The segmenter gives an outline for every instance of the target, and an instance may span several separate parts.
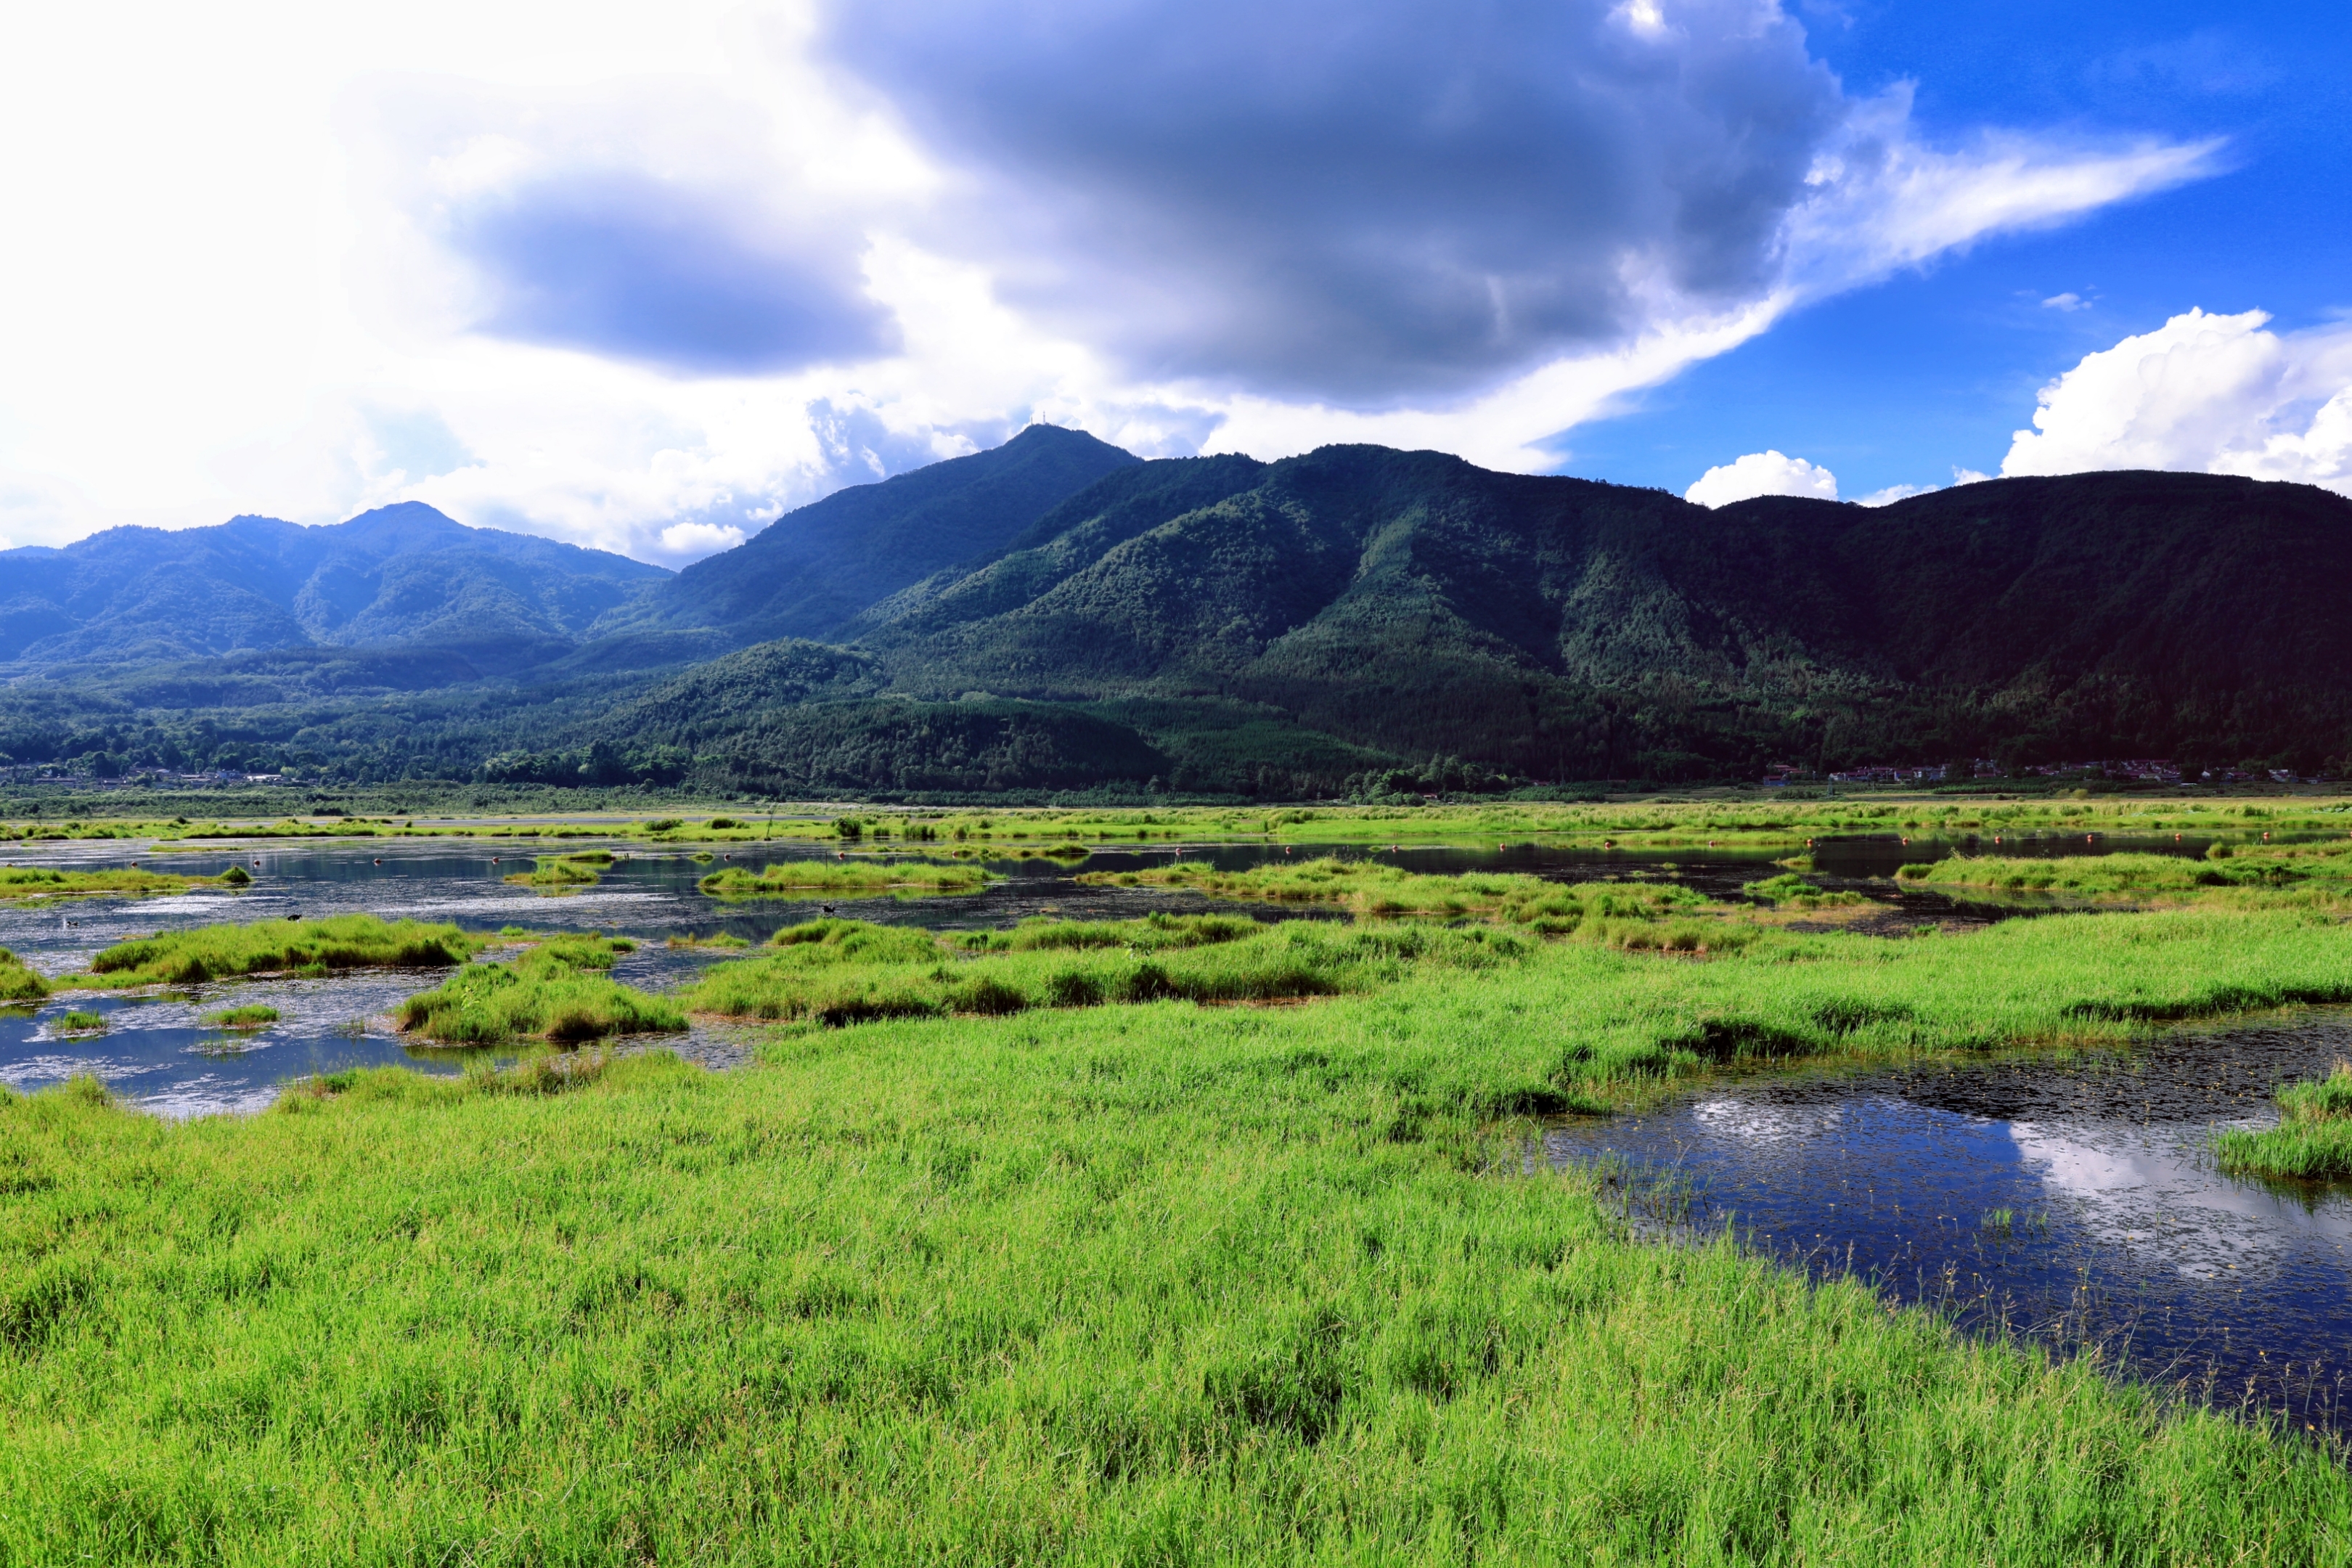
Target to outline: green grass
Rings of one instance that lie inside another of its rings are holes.
[[[2292,1005],[2352,1002],[2352,928],[2304,911],[2184,909],[2133,916],[2071,915],[1898,941],[1842,932],[1757,931],[1753,944],[1710,958],[1530,939],[1515,931],[1295,921],[1159,942],[1193,928],[1175,916],[1139,922],[1046,922],[959,939],[848,921],[817,921],[777,933],[781,951],[714,966],[677,998],[698,1013],[823,1023],[1090,1005],[1173,994],[1208,1001],[1411,993],[1413,1027],[1448,1033],[1497,1030],[1549,1055],[1540,1092],[1554,1100],[1641,1100],[1659,1085],[1727,1063],[1831,1056],[1894,1057],[2022,1044],[2082,1045],[2126,1041],[2162,1025]]]
[[[1743,885],[1741,891],[1751,898],[1778,908],[1798,910],[1862,907],[1870,902],[1864,894],[1849,889],[1831,890],[1822,889],[1790,871],[1770,879]]]
[[[1898,877],[1906,882],[1932,887],[1956,887],[2012,892],[2043,892],[2095,899],[2130,899],[2154,895],[2198,895],[2210,890],[2323,888],[2352,882],[2352,851],[2340,842],[2306,846],[2216,847],[2203,860],[2136,852],[2055,859],[1960,857],[1900,868]]]
[[[72,1008],[56,1018],[54,1027],[58,1034],[92,1034],[105,1032],[109,1026],[105,1016],[98,1012]]]
[[[0,948],[0,1003],[38,1000],[49,994],[50,985],[41,975],[19,960],[10,950]]]
[[[1671,884],[1619,882],[1567,884],[1517,873],[1419,874],[1374,861],[1323,858],[1228,871],[1193,863],[1144,870],[1082,874],[1076,880],[1105,885],[1160,887],[1235,900],[1328,906],[1370,919],[1488,918],[1545,935],[1570,935],[1615,946],[1688,952],[1719,952],[1752,940],[1755,931],[1736,918],[1744,912],[1712,903],[1695,891]]]
[[[185,984],[258,973],[286,972],[312,976],[363,967],[430,967],[458,963],[480,950],[488,941],[451,926],[404,921],[390,923],[372,915],[350,914],[314,920],[214,925],[120,942],[95,955],[89,971],[53,984],[91,989],[117,989],[155,984]]]
[[[277,1007],[264,1004],[245,1004],[203,1015],[201,1021],[205,1026],[230,1029],[257,1029],[279,1021],[282,1016]]]
[[[1212,1003],[1273,1002],[1369,990],[1425,967],[1479,973],[1526,961],[1536,944],[1509,934],[1430,929],[1360,930],[1330,922],[1289,922],[1269,927],[1244,920],[1163,918],[1129,922],[1033,922],[1013,931],[940,940],[920,931],[838,920],[808,922],[776,933],[773,952],[713,966],[678,997],[692,1011],[732,1016],[839,1025],[877,1017],[1013,1013],[1038,1007],[1081,1007],[1173,997]]]
[[[728,868],[703,877],[697,885],[706,894],[727,900],[766,898],[804,899],[830,895],[845,897],[908,896],[974,892],[996,878],[976,867],[938,864],[928,862],[861,859],[843,861],[803,860],[772,863],[757,872],[742,868]]]
[[[2340,929],[2181,913],[2057,919],[1953,938],[1889,944],[1832,933],[1706,963],[1556,943],[1469,986],[1443,968],[1309,1009],[1202,1009],[1180,1004],[871,1025],[782,1037],[754,1068],[711,1076],[656,1058],[438,1081],[391,1070],[336,1075],[262,1116],[163,1123],[110,1107],[93,1085],[0,1100],[0,1155],[12,1221],[1,1233],[0,1559],[304,1563],[1620,1562],[2340,1563],[2352,1538],[2352,1485],[2320,1449],[2006,1346],[1974,1344],[1849,1282],[1819,1287],[1737,1250],[1632,1242],[1580,1173],[1550,1173],[1496,1115],[1555,1088],[1580,1042],[1631,1019],[1657,1031],[1736,999],[1817,1021],[1826,1003],[1902,1000],[1921,1038],[1964,1045],[2010,1021],[2180,1005],[2216,983],[2290,987],[2345,969]]]
[[[698,936],[689,933],[672,934],[666,939],[666,946],[671,949],[743,949],[752,945],[748,939],[727,931],[721,931],[706,936]]]
[[[607,853],[597,859],[583,855],[536,858],[533,871],[509,875],[502,879],[509,884],[528,886],[550,891],[560,892],[599,883],[602,877],[596,866],[610,863],[612,857]]]
[[[2326,1079],[2288,1086],[2276,1094],[2282,1121],[2275,1129],[2261,1130],[2226,1129],[2214,1141],[2221,1167],[2231,1173],[2312,1181],[2352,1179],[2352,1064],[2339,1063]]]
[[[610,968],[618,953],[635,950],[626,940],[567,936],[547,939],[523,952],[509,964],[467,964],[437,988],[407,998],[394,1015],[399,1028],[439,1043],[465,1046],[493,1046],[531,1037],[566,1046],[614,1036],[684,1029],[686,1015],[674,1001],[619,984],[600,972]]]
[[[136,868],[80,871],[40,868],[0,867],[0,900],[36,900],[58,898],[108,897],[142,897],[182,893],[205,885],[242,886],[252,879],[242,868],[231,868],[218,877],[204,878],[156,872]]]

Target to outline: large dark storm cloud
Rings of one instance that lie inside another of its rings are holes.
[[[1727,0],[1619,5],[1580,0],[1050,0],[979,6],[958,0],[838,1],[823,47],[901,114],[933,155],[966,176],[966,199],[939,218],[958,250],[984,250],[1006,298],[1148,376],[1198,377],[1265,393],[1365,405],[1470,388],[1567,352],[1617,342],[1655,315],[1661,294],[1697,308],[1746,303],[1770,286],[1780,225],[1847,109],[1835,79],[1808,56],[1801,30],[1769,4]]]

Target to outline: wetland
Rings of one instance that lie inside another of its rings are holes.
[[[956,1538],[992,1556],[1112,1555],[1156,1496],[1181,1498],[1186,1552],[1264,1556],[1306,1530],[1333,1556],[1404,1542],[1420,1555],[1542,1559],[1571,1542],[1632,1556],[1837,1552],[1894,1531],[1904,1556],[2200,1558],[2266,1541],[2263,1556],[2307,1562],[2352,1527],[2341,1458],[2352,1363],[2351,1212],[2332,1184],[2240,1175],[2219,1153],[2352,1054],[2352,949],[2330,879],[2342,824],[2188,833],[1840,834],[1623,826],[1438,843],[1284,824],[1219,840],[1183,824],[1094,825],[1076,854],[1056,818],[998,816],[958,839],[820,820],[749,840],[619,831],[560,847],[593,881],[533,882],[541,850],[488,837],[276,838],[191,845],[189,891],[0,906],[0,943],[38,987],[0,1015],[0,1153],[13,1215],[0,1321],[19,1374],[8,1546],[122,1553],[125,1496],[153,1542],[208,1530],[283,1558],[450,1554],[509,1561],[741,1552],[777,1496],[816,1556]],[[16,846],[49,867],[100,873],[155,849],[121,840]],[[2044,886],[1898,875],[1998,850]],[[244,1495],[265,1473],[292,1478],[289,1503],[198,1521],[190,1499]],[[107,1362],[102,1350],[147,1321],[177,1325],[157,1365]],[[330,1300],[407,1329],[392,1348],[321,1317]],[[714,865],[802,897],[714,898]],[[429,1521],[397,1501],[419,1465],[440,1476]],[[907,896],[932,867],[987,878]]]

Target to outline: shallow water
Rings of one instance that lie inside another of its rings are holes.
[[[1554,1163],[1597,1162],[1622,1172],[1614,1187],[1638,1227],[1703,1237],[1729,1227],[1759,1248],[1821,1275],[1853,1274],[1900,1300],[1943,1307],[1969,1330],[2021,1335],[2070,1353],[2094,1348],[2138,1373],[2224,1405],[2249,1405],[2342,1436],[2352,1428],[2352,1197],[2321,1186],[2276,1186],[2221,1174],[2208,1152],[2215,1128],[2273,1122],[2270,1097],[2279,1082],[2318,1075],[2352,1052],[2352,1018],[2327,1014],[2281,1026],[2180,1032],[2127,1052],[1947,1063],[1836,1075],[1762,1078],[1718,1086],[1652,1114],[1561,1125],[1545,1133],[1543,1153]]]
[[[130,937],[213,923],[360,911],[493,931],[508,925],[634,936],[646,945],[616,966],[615,978],[652,991],[674,988],[728,949],[666,949],[666,936],[731,934],[758,943],[781,926],[827,913],[939,929],[1001,928],[1040,914],[1088,919],[1129,919],[1155,909],[1193,911],[1237,907],[1187,893],[1077,885],[1076,873],[1163,866],[1175,857],[1229,868],[1328,853],[1380,859],[1423,872],[1517,870],[1570,881],[1654,876],[1723,898],[1774,872],[1774,851],[1601,851],[1502,842],[1412,847],[1237,844],[1100,847],[1074,866],[999,847],[987,867],[1005,879],[977,893],[928,898],[717,901],[695,886],[712,868],[835,856],[833,848],[802,840],[711,847],[712,861],[697,862],[694,848],[611,843],[620,859],[595,886],[551,897],[502,880],[530,869],[533,857],[598,847],[582,837],[535,845],[507,840],[260,840],[163,854],[137,840],[10,848],[8,862],[100,868],[131,864],[209,876],[240,863],[257,879],[251,887],[158,898],[0,902],[0,943],[52,976],[82,968],[100,949]],[[456,1074],[468,1054],[413,1048],[390,1027],[388,1011],[435,977],[381,973],[315,981],[232,982],[156,995],[55,998],[36,1011],[0,1012],[0,1081],[26,1090],[89,1071],[133,1101],[173,1116],[257,1108],[288,1079],[392,1061]],[[1906,860],[1933,858],[1952,848],[1886,838],[1824,841],[1813,849],[1822,882],[1862,889],[1882,907],[1863,927],[1970,923],[2016,911],[1980,910],[1879,880]],[[286,1016],[268,1029],[234,1036],[201,1027],[197,1016],[236,1001],[269,1002]],[[740,1033],[699,1029],[656,1041],[716,1067],[744,1057]],[[105,1013],[110,1031],[97,1037],[58,1038],[54,1020],[74,1005]],[[2129,847],[2201,854],[2197,846],[2049,841],[2026,853],[2084,853]],[[1295,908],[1251,910],[1271,919],[1329,913]]]

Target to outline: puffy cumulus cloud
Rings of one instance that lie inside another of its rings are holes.
[[[1711,468],[1685,491],[1685,500],[1711,508],[1760,496],[1795,496],[1833,500],[1838,500],[1838,484],[1832,471],[1801,458],[1789,457],[1775,449],[1742,456],[1730,464]]]
[[[2321,484],[2352,495],[2352,326],[2337,325],[2299,333],[2274,333],[2260,310],[2225,316],[2193,309],[2158,328],[2090,354],[2042,389],[2031,429],[2017,431],[2001,470],[2005,477],[2122,468],[2194,470]]]
[[[247,510],[324,522],[391,500],[421,499],[460,517],[673,563],[834,489],[992,444],[1038,418],[1078,426],[1148,457],[1226,449],[1275,458],[1339,439],[1444,448],[1496,468],[1556,467],[1559,433],[1758,334],[1793,307],[2014,228],[2060,221],[2209,169],[2210,148],[1988,135],[1932,146],[1912,126],[1906,94],[1848,95],[1772,0],[1401,0],[1396,4],[1034,0],[997,7],[812,0],[522,0],[332,8],[263,0],[213,14],[137,0],[127,9],[37,8],[0,54],[0,141],[16,226],[43,242],[0,248],[0,533],[52,543],[113,523],[198,524]]]
[[[662,551],[667,555],[689,562],[743,543],[746,536],[742,528],[699,522],[681,522],[664,529],[659,536]]]

